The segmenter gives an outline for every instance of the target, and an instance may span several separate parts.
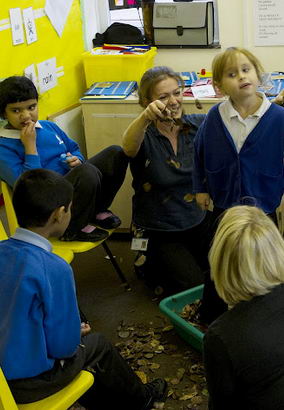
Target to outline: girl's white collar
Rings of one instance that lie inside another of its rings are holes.
[[[20,139],[20,130],[5,128],[5,126],[0,128],[0,137],[16,139]],[[42,128],[42,127],[38,120],[35,125],[36,128]]]

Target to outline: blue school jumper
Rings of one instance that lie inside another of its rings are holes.
[[[208,192],[216,207],[224,209],[243,203],[244,198],[254,198],[256,206],[271,214],[279,206],[283,193],[283,183],[284,169],[283,164],[284,142],[284,111],[282,107],[272,104],[249,135],[238,154],[232,138],[222,120],[219,112],[218,105],[211,108],[206,119],[199,129],[195,139],[194,189],[194,193]]]
[[[56,359],[64,359],[74,355],[80,342],[80,318],[77,304],[74,280],[71,267],[61,258],[51,252],[51,244],[44,238],[26,229],[18,228],[14,237],[0,242],[0,280],[1,284],[0,299],[0,363],[7,380],[26,378],[36,376],[53,368]]]
[[[0,178],[7,182],[11,186],[13,186],[17,178],[24,172],[31,169],[40,168],[52,170],[64,176],[70,169],[62,160],[60,155],[68,152],[77,157],[83,162],[84,158],[80,151],[78,144],[67,136],[56,124],[49,121],[38,121],[40,127],[36,127],[36,144],[38,155],[26,155],[25,150],[20,138],[20,131],[16,130],[0,129]],[[10,139],[7,135],[12,134]]]

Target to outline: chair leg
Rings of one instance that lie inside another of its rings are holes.
[[[131,290],[131,289],[124,275],[114,257],[111,251],[106,243],[106,241],[103,241],[102,244],[108,256],[122,283],[122,284],[125,288],[125,290]]]

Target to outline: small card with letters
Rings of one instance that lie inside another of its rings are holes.
[[[131,250],[137,250],[146,251],[147,249],[148,243],[148,239],[146,238],[133,238],[131,244]]]
[[[211,97],[215,97],[216,95],[215,91],[212,85],[208,84],[210,85],[203,85],[190,87],[193,94],[194,98],[202,98]]]

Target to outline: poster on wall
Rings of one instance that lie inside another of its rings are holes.
[[[34,16],[33,8],[32,7],[28,7],[30,8],[23,9],[23,17],[25,29],[26,34],[27,44],[30,44],[36,41],[37,41],[37,34]]]
[[[254,0],[255,24],[254,23],[255,31],[255,46],[277,46],[284,45],[284,0]]]
[[[23,19],[22,21],[22,18],[21,9],[19,8],[13,8],[9,10],[11,28],[12,30],[12,37],[13,45],[23,44],[24,42]]]
[[[43,93],[56,86],[57,85],[56,64],[56,57],[49,59],[38,64],[37,63],[38,78],[38,82],[40,93]]]
[[[24,75],[32,81],[37,88],[38,86],[37,76],[36,73],[35,66],[36,65],[32,64],[30,65],[24,69]]]

